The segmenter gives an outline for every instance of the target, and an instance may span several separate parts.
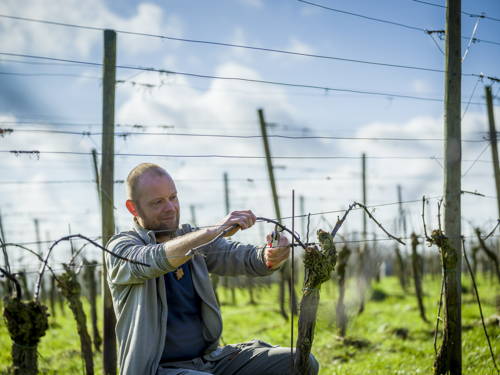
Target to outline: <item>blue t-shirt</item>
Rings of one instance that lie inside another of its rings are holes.
[[[193,284],[189,265],[190,261],[181,266],[178,270],[182,269],[183,275],[180,279],[176,278],[180,271],[170,272],[164,275],[166,290],[168,308],[167,329],[167,335],[164,350],[161,359],[161,363],[176,361],[189,360],[201,356],[209,344],[204,340],[202,332],[203,324],[201,317],[201,299],[195,290]]]

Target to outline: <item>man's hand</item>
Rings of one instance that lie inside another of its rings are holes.
[[[266,264],[268,268],[273,269],[277,269],[288,257],[290,252],[289,241],[284,235],[281,235],[279,240],[278,247],[266,247],[264,251],[264,259]],[[272,239],[272,235],[268,234],[266,237],[266,242],[271,244]]]
[[[251,210],[247,210],[243,211],[234,211],[224,218],[221,224],[215,230],[217,234],[225,230],[234,226],[234,229],[225,234],[226,237],[230,236],[236,233],[240,229],[244,230],[249,228],[253,226],[256,221],[256,217]]]

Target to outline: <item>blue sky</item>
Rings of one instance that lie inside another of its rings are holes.
[[[0,4],[0,14],[194,39],[240,44],[369,61],[444,69],[443,41],[436,37],[435,42],[423,32],[367,20],[290,0],[186,1],[22,1],[7,0]],[[245,135],[258,134],[257,108],[264,108],[267,121],[278,125],[269,131],[273,134],[361,137],[443,138],[443,103],[382,96],[201,79],[119,69],[116,77],[157,86],[150,89],[128,82],[116,86],[116,123],[149,125],[148,132],[166,131],[152,125],[169,124],[176,132]],[[443,98],[444,82],[442,73],[384,67],[150,38],[118,33],[118,64],[148,67],[199,74],[240,77],[432,98]],[[100,137],[15,132],[24,129],[99,131],[99,126],[77,126],[73,123],[101,123],[100,68],[70,64],[45,65],[26,63],[40,60],[0,55],[0,71],[24,74],[72,74],[86,77],[0,75],[0,117],[4,128],[14,128],[14,133],[0,139],[0,150],[87,151],[94,147],[100,150]],[[0,206],[9,241],[30,241],[34,238],[33,217],[40,218],[42,232],[53,238],[67,233],[69,223],[73,231],[93,236],[101,232],[94,184],[42,184],[35,181],[58,180],[92,180],[90,156],[41,155],[39,159],[2,153],[2,181],[32,182],[23,184],[1,184]],[[295,140],[271,139],[272,155],[321,156],[329,155],[357,157],[364,151],[370,157],[421,157],[417,160],[368,159],[369,204],[396,202],[396,184],[402,184],[404,200],[442,194],[442,169],[436,159],[442,157],[442,141]],[[231,199],[233,208],[251,208],[260,216],[274,217],[264,163],[262,159],[212,159],[116,157],[115,177],[122,180],[134,165],[145,160],[163,164],[178,181],[182,206],[182,221],[190,221],[189,204],[197,208],[197,224],[208,225],[218,221],[224,214],[222,175],[226,170],[231,178]],[[312,160],[277,160],[277,174],[283,215],[291,214],[290,190],[306,197],[306,213],[343,209],[353,200],[360,200],[360,159]],[[0,52],[16,53],[97,62],[102,62],[102,32],[0,18]],[[167,136],[134,136],[116,139],[116,153],[187,154],[263,155],[261,139],[232,139]],[[318,0],[313,2],[329,7],[427,29],[444,29],[444,9],[409,0],[351,1]],[[494,195],[490,150],[481,142],[463,144],[463,189]],[[500,45],[480,42],[472,44],[463,63],[463,72],[499,76]],[[463,196],[463,216],[488,230],[497,218],[495,199]],[[481,140],[487,128],[485,105],[471,104],[463,120],[463,139]],[[500,18],[500,4],[495,1],[463,1],[463,11]],[[474,37],[500,43],[500,22],[481,18]],[[484,102],[484,83],[473,77],[463,77],[463,102],[467,102],[476,86],[472,102]],[[123,230],[130,221],[124,208],[124,187],[118,183],[115,191],[117,225]],[[419,204],[406,205],[412,230],[420,232]],[[392,229],[397,206],[388,206],[375,211]],[[267,227],[242,233],[239,239],[259,242]],[[477,18],[463,16],[462,35],[471,37]],[[359,230],[360,217],[356,213],[348,224],[349,230]],[[314,215],[311,228],[316,228],[322,219]],[[472,162],[483,151],[480,161],[467,171]],[[331,224],[335,222],[335,214],[324,215]],[[470,225],[464,220],[464,233],[470,232]],[[464,39],[462,53],[468,44]]]

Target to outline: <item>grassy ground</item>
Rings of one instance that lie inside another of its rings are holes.
[[[378,301],[367,299],[365,311],[360,315],[355,314],[358,305],[354,282],[350,279],[347,299],[350,321],[347,333],[347,339],[343,342],[338,339],[334,322],[336,290],[332,283],[323,286],[313,351],[321,366],[320,374],[371,374],[431,374],[434,353],[432,332],[434,327],[439,289],[439,280],[426,279],[424,286],[427,317],[434,323],[426,324],[420,318],[413,293],[403,294],[395,278],[385,278],[381,283],[373,285],[378,295],[387,294],[386,298]],[[278,314],[277,288],[261,288],[256,293],[259,305],[250,305],[247,291],[237,291],[237,305],[224,304],[231,299],[229,291],[220,290],[224,323],[223,342],[234,343],[258,338],[273,344],[290,346],[290,324]],[[39,345],[39,368],[43,374],[83,374],[76,327],[67,306],[64,317],[58,308],[56,318],[51,318],[52,326]],[[469,291],[463,295],[463,324],[466,328],[463,332],[463,374],[485,375],[495,374],[483,331],[479,322],[479,314],[477,305]],[[495,314],[495,289],[490,281],[480,280],[480,291],[485,317]],[[5,374],[11,360],[10,355],[11,342],[3,321],[0,325],[0,373]],[[500,327],[491,325],[488,329],[497,361],[500,362]],[[95,360],[96,373],[101,373],[101,355],[96,353]],[[470,288],[469,283],[464,279],[465,288]]]

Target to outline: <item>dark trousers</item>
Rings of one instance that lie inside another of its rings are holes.
[[[259,340],[254,340],[244,343],[224,346],[205,356],[186,361],[171,362],[162,364],[158,370],[157,375],[272,375],[291,375],[291,352],[290,348],[275,346],[266,343]],[[319,364],[311,353],[309,363],[309,372],[301,375],[317,375],[319,370]]]

